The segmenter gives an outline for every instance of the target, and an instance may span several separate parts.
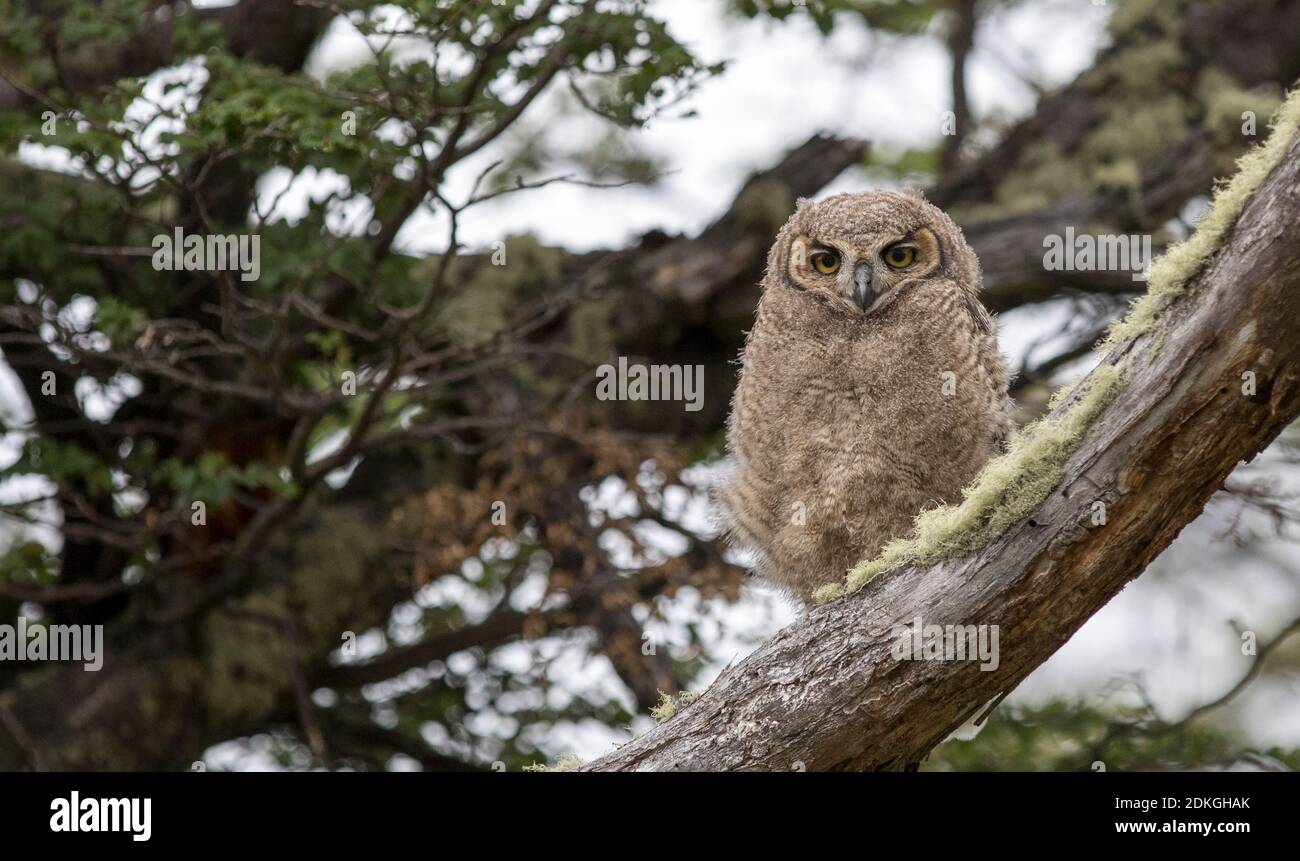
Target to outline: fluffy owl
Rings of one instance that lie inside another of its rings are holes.
[[[801,200],[770,251],[755,323],[748,334],[728,425],[729,473],[715,492],[722,525],[734,544],[754,553],[756,573],[807,603],[818,586],[840,581],[854,564],[877,553],[888,540],[906,535],[921,509],[960,500],[960,491],[990,457],[1001,451],[1011,428],[1008,376],[991,318],[976,296],[982,284],[978,260],[951,218],[917,194],[897,191],[837,195],[817,203]]]

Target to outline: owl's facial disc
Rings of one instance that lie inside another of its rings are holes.
[[[914,230],[890,235],[862,235],[821,239],[805,234],[797,235],[792,243],[788,260],[788,275],[795,286],[805,290],[832,295],[849,307],[866,315],[874,314],[890,304],[904,285],[931,276],[940,266],[942,254],[936,237],[928,227],[921,226]]]

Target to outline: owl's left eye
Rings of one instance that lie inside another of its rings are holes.
[[[887,265],[895,269],[903,269],[910,265],[915,260],[916,250],[913,246],[900,245],[896,245],[887,249],[883,252],[882,256]]]
[[[814,268],[819,272],[828,275],[833,274],[840,268],[840,259],[838,254],[830,251],[818,251],[811,255],[810,260]]]

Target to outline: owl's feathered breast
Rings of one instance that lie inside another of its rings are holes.
[[[743,543],[763,550],[767,579],[793,578],[791,587],[802,593],[810,578],[823,583],[907,528],[920,509],[952,500],[996,449],[1005,425],[1005,376],[993,337],[970,312],[964,288],[942,279],[916,285],[878,315],[869,317],[845,311],[820,297],[789,289],[765,290],[756,323],[748,338],[728,436],[738,469],[724,500]]]
[[[966,426],[984,406],[990,386],[977,322],[969,316],[961,287],[942,280],[920,284],[878,315],[868,317],[843,311],[819,297],[791,290],[767,291],[746,347],[734,421],[743,437],[753,435],[762,441],[755,452],[777,471],[846,466],[855,472],[870,471],[873,455],[932,458],[932,447],[943,444],[952,425]]]

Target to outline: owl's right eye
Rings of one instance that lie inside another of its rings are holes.
[[[811,255],[810,260],[815,270],[826,275],[834,274],[840,268],[840,259],[838,254],[830,251],[818,251]]]

